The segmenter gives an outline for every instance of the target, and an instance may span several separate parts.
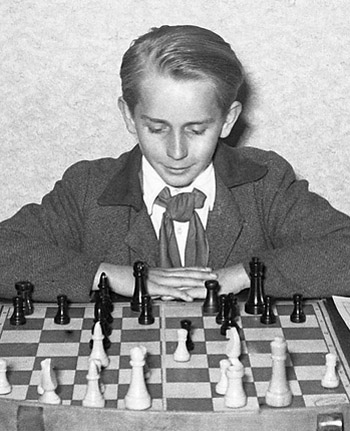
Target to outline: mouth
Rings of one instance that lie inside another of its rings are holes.
[[[165,166],[166,170],[170,172],[178,175],[187,172],[190,168],[190,166],[184,167],[173,167]]]

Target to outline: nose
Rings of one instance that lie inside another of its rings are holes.
[[[180,160],[188,156],[188,145],[186,137],[180,132],[181,133],[174,133],[170,136],[168,141],[167,144],[167,156],[175,160]]]

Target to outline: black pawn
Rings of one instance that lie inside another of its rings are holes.
[[[182,320],[181,319],[180,325],[181,323],[181,328],[186,330],[187,332],[186,347],[188,351],[190,351],[194,350],[194,344],[192,340],[191,334],[192,328],[192,323],[190,320],[186,319]]]
[[[130,306],[132,311],[141,311],[142,301],[142,297],[147,294],[146,282],[147,268],[146,264],[140,261],[136,261],[133,266],[133,273],[135,280],[135,284],[133,296],[131,300]]]
[[[270,296],[266,296],[265,299],[264,311],[260,319],[261,323],[264,324],[268,325],[273,324],[276,322],[276,317],[274,314],[272,307],[272,299]]]
[[[152,312],[152,308],[151,297],[148,295],[144,295],[142,298],[141,312],[138,320],[139,324],[144,325],[149,325],[153,324],[155,320]]]
[[[220,308],[218,296],[218,292],[220,288],[219,283],[215,280],[208,280],[205,282],[205,286],[207,290],[207,295],[202,308],[203,314],[210,314],[210,315],[218,313]]]
[[[13,302],[14,308],[12,316],[10,318],[10,324],[16,326],[24,325],[26,323],[26,319],[24,314],[23,305],[23,300],[21,296],[17,296],[13,298]]]
[[[33,304],[32,295],[34,288],[34,287],[30,282],[26,281],[20,281],[15,284],[15,288],[17,292],[17,295],[22,297],[23,303],[24,314],[29,315],[33,314],[34,310]]]
[[[224,323],[225,319],[225,306],[227,295],[225,294],[223,294],[219,296],[219,311],[216,317],[216,322],[218,325],[222,325]]]
[[[290,317],[290,320],[294,323],[304,323],[306,320],[306,316],[303,310],[303,298],[301,294],[296,294],[294,295],[293,296],[294,308],[292,313]]]
[[[56,316],[54,318],[54,323],[61,325],[65,325],[70,323],[70,318],[68,314],[68,301],[67,296],[62,294],[57,296],[57,300],[58,308]]]
[[[264,296],[263,283],[264,267],[263,263],[259,261],[259,258],[253,257],[250,263],[250,276],[251,282],[248,299],[245,305],[245,312],[248,314],[252,314],[256,315],[258,314],[262,314],[264,310]]]

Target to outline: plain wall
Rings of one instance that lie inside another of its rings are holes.
[[[328,198],[335,207],[350,214],[350,152],[349,148],[350,126],[350,8],[348,0],[268,0],[264,1],[242,0],[95,0],[0,0],[0,220],[7,218],[28,202],[40,202],[42,195],[50,190],[68,166],[77,160],[116,156],[132,147],[134,140],[126,131],[116,104],[120,92],[119,69],[122,55],[132,40],[152,27],[164,24],[193,24],[206,27],[219,33],[231,44],[246,69],[249,87],[249,97],[244,111],[247,126],[239,144],[274,150],[287,158],[300,176],[309,179],[311,189]]]

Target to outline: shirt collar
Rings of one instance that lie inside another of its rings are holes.
[[[139,174],[141,167],[141,161],[142,155],[139,147],[137,144],[131,151],[123,154],[116,162],[116,171],[101,194],[98,199],[98,204],[103,206],[116,205],[122,205],[131,206],[138,211],[142,208],[143,203],[143,199],[140,182]],[[220,142],[214,156],[214,164],[217,174],[222,180],[227,187],[231,188],[258,180],[266,175],[268,168],[240,154],[240,149],[231,148]]]
[[[168,187],[170,189],[171,195],[176,195],[177,193],[190,192],[195,188],[203,192],[207,196],[206,203],[210,211],[213,209],[215,198],[215,191],[216,187],[214,167],[212,162],[189,186],[181,188],[175,188],[166,184],[164,181],[150,164],[143,155],[142,160],[143,195],[144,200],[148,213],[152,216],[153,206],[154,202],[160,192],[164,187]]]

